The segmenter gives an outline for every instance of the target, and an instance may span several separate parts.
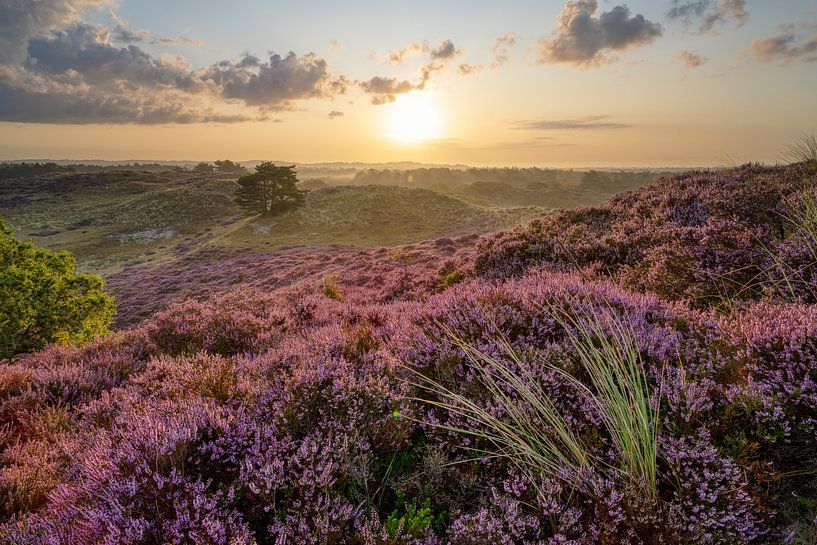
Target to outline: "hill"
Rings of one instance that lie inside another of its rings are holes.
[[[54,347],[0,367],[2,540],[7,543],[96,542],[475,544],[480,543],[704,543],[723,545],[784,542],[805,543],[814,535],[817,498],[817,302],[813,293],[817,256],[817,171],[798,165],[783,168],[748,165],[734,170],[690,172],[619,196],[600,206],[560,212],[503,233],[380,249],[282,250],[268,254],[202,255],[185,267],[134,271],[118,280],[126,309],[143,290],[162,299],[189,285],[198,300],[175,303],[136,325],[81,347]],[[603,389],[591,369],[614,369],[624,360],[631,362]],[[620,387],[634,400],[617,406],[607,394]]]
[[[235,186],[234,179],[216,174],[202,175],[186,171],[148,172],[123,170],[98,173],[61,173],[4,180],[0,183],[0,211],[21,237],[54,250],[68,250],[75,254],[82,269],[110,276],[126,267],[175,259],[204,248],[241,248],[247,251],[267,251],[285,246],[341,244],[361,246],[393,245],[430,238],[479,232],[510,226],[543,212],[533,207],[496,210],[477,206],[428,190],[378,186],[320,188],[308,194],[305,207],[273,219],[248,217],[233,201]]]

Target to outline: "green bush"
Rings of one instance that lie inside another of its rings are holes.
[[[113,299],[103,292],[103,280],[97,276],[78,273],[75,268],[75,258],[67,252],[56,253],[16,239],[5,222],[0,218],[0,360],[39,349],[50,343],[67,344],[81,343],[108,332],[108,328],[115,311]]]

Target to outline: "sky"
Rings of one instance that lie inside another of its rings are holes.
[[[281,160],[300,162],[411,162],[570,167],[707,166],[753,161],[776,162],[794,138],[817,129],[817,0],[549,0],[368,2],[363,0],[335,1],[0,0],[0,159]]]

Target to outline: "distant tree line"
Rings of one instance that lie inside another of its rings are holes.
[[[216,173],[222,174],[241,173],[246,173],[246,168],[239,164],[230,160],[215,160],[212,164],[207,162],[201,162],[195,165],[192,169],[193,172],[205,174]]]
[[[76,172],[76,167],[72,165],[60,165],[54,162],[40,163],[27,163],[0,163],[0,179],[8,179],[33,176],[59,172],[69,173]]]
[[[431,188],[462,186],[483,183],[502,183],[514,187],[537,191],[557,188],[561,185],[576,187],[584,186],[590,189],[623,188],[640,186],[657,178],[661,173],[654,171],[583,171],[562,169],[522,168],[473,168],[461,169],[442,167],[438,168],[422,168],[406,170],[376,169],[366,169],[357,172],[351,183],[357,185],[379,184]]]
[[[63,173],[91,173],[121,171],[147,171],[151,172],[182,171],[181,167],[158,163],[131,163],[98,165],[78,163],[72,164],[60,164],[53,162],[5,162],[0,164],[0,180]]]

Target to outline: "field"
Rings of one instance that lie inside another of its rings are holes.
[[[230,208],[223,180],[179,178],[169,185],[140,174],[117,181],[117,198],[87,180],[81,194],[95,195],[92,206],[44,179],[43,200],[18,188],[2,199],[29,199],[6,208],[31,220],[24,229],[60,231],[37,239],[84,249],[84,262],[114,267],[124,252],[94,262],[90,235],[174,229],[161,260],[117,270],[109,282],[121,308],[117,332],[80,347],[55,346],[0,366],[0,450],[0,540],[9,544],[118,543],[455,545],[522,544],[811,544],[817,530],[817,167],[798,163],[787,167],[747,165],[728,170],[686,172],[589,206],[548,213],[514,228],[478,235],[528,217],[534,210],[486,208],[429,190],[367,185],[316,189],[303,209],[278,219],[239,218]],[[228,223],[200,235],[201,209]],[[63,197],[71,199],[60,215],[36,214]],[[101,205],[119,212],[112,224],[102,223]],[[282,248],[301,237],[320,247]],[[93,220],[86,228],[67,228],[85,217]],[[195,193],[218,205],[188,201]],[[394,215],[379,213],[385,199]],[[173,201],[180,214],[162,212]]]

